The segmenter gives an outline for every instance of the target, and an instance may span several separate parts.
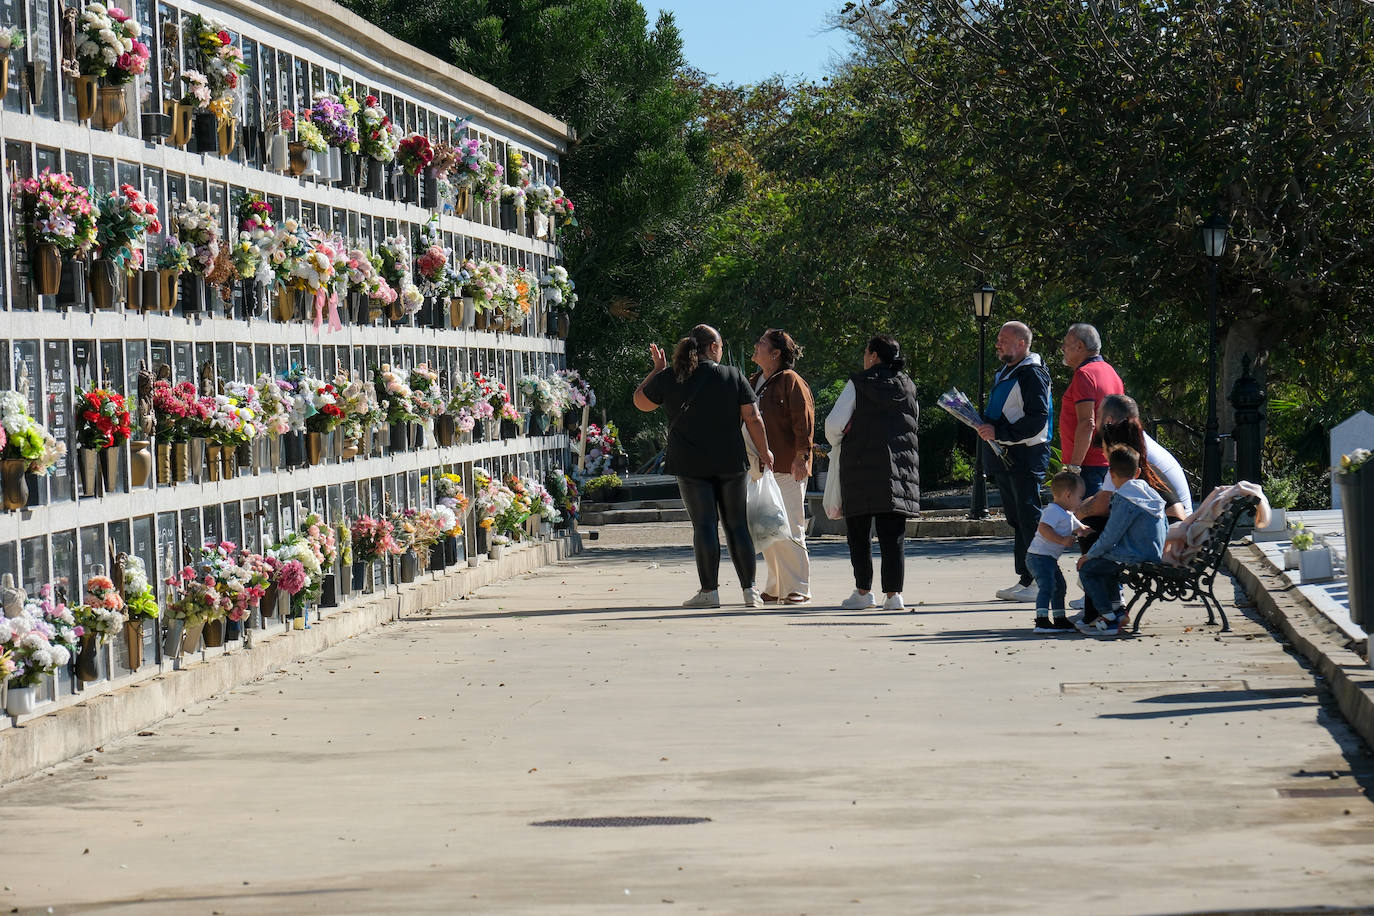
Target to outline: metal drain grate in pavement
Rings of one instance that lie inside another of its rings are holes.
[[[623,828],[629,827],[686,825],[711,822],[711,818],[703,817],[648,816],[623,816],[621,817],[603,817],[577,818],[532,822],[530,826],[543,827]]]
[[[1340,797],[1362,797],[1366,795],[1365,789],[1358,787],[1333,787],[1331,788],[1285,788],[1276,790],[1280,797],[1291,798],[1317,798]]]
[[[791,626],[887,626],[891,623],[883,622],[793,622],[788,624]]]

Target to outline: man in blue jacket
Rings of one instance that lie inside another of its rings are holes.
[[[1005,461],[990,448],[984,447],[983,467],[990,473],[1001,494],[1004,515],[1014,531],[1014,566],[1018,582],[997,592],[999,599],[1014,601],[1034,601],[1038,593],[1025,558],[1041,517],[1040,486],[1049,465],[1052,416],[1049,373],[1039,355],[1031,352],[1032,332],[1026,324],[1013,320],[1002,326],[996,339],[996,353],[1002,365],[995,375],[983,416],[987,422],[978,428],[979,437],[988,442],[996,442],[1005,448]]]
[[[1117,488],[1111,498],[1107,524],[1099,538],[1078,561],[1080,581],[1097,614],[1086,613],[1073,624],[1083,633],[1095,636],[1117,636],[1123,623],[1120,575],[1123,565],[1138,562],[1160,562],[1166,534],[1164,499],[1143,480],[1139,479],[1139,454],[1129,447],[1116,445],[1108,454],[1110,478]]]

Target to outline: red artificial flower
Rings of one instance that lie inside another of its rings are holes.
[[[230,37],[227,31],[222,30],[217,33],[217,37],[222,45],[226,46],[230,44]]]

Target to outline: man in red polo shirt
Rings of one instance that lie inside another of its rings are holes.
[[[1100,356],[1101,336],[1091,324],[1079,323],[1068,328],[1061,347],[1064,365],[1075,371],[1062,396],[1059,417],[1061,460],[1065,469],[1079,473],[1085,483],[1087,497],[1097,492],[1106,477],[1108,461],[1102,449],[1092,443],[1103,401],[1108,395],[1125,393],[1119,374]]]

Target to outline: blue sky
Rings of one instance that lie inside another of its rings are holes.
[[[683,38],[685,57],[691,65],[714,75],[717,82],[752,83],[779,72],[818,80],[828,72],[827,64],[834,52],[843,53],[847,44],[841,33],[825,31],[827,18],[843,6],[842,0],[641,0],[652,26],[660,9],[673,13]]]

